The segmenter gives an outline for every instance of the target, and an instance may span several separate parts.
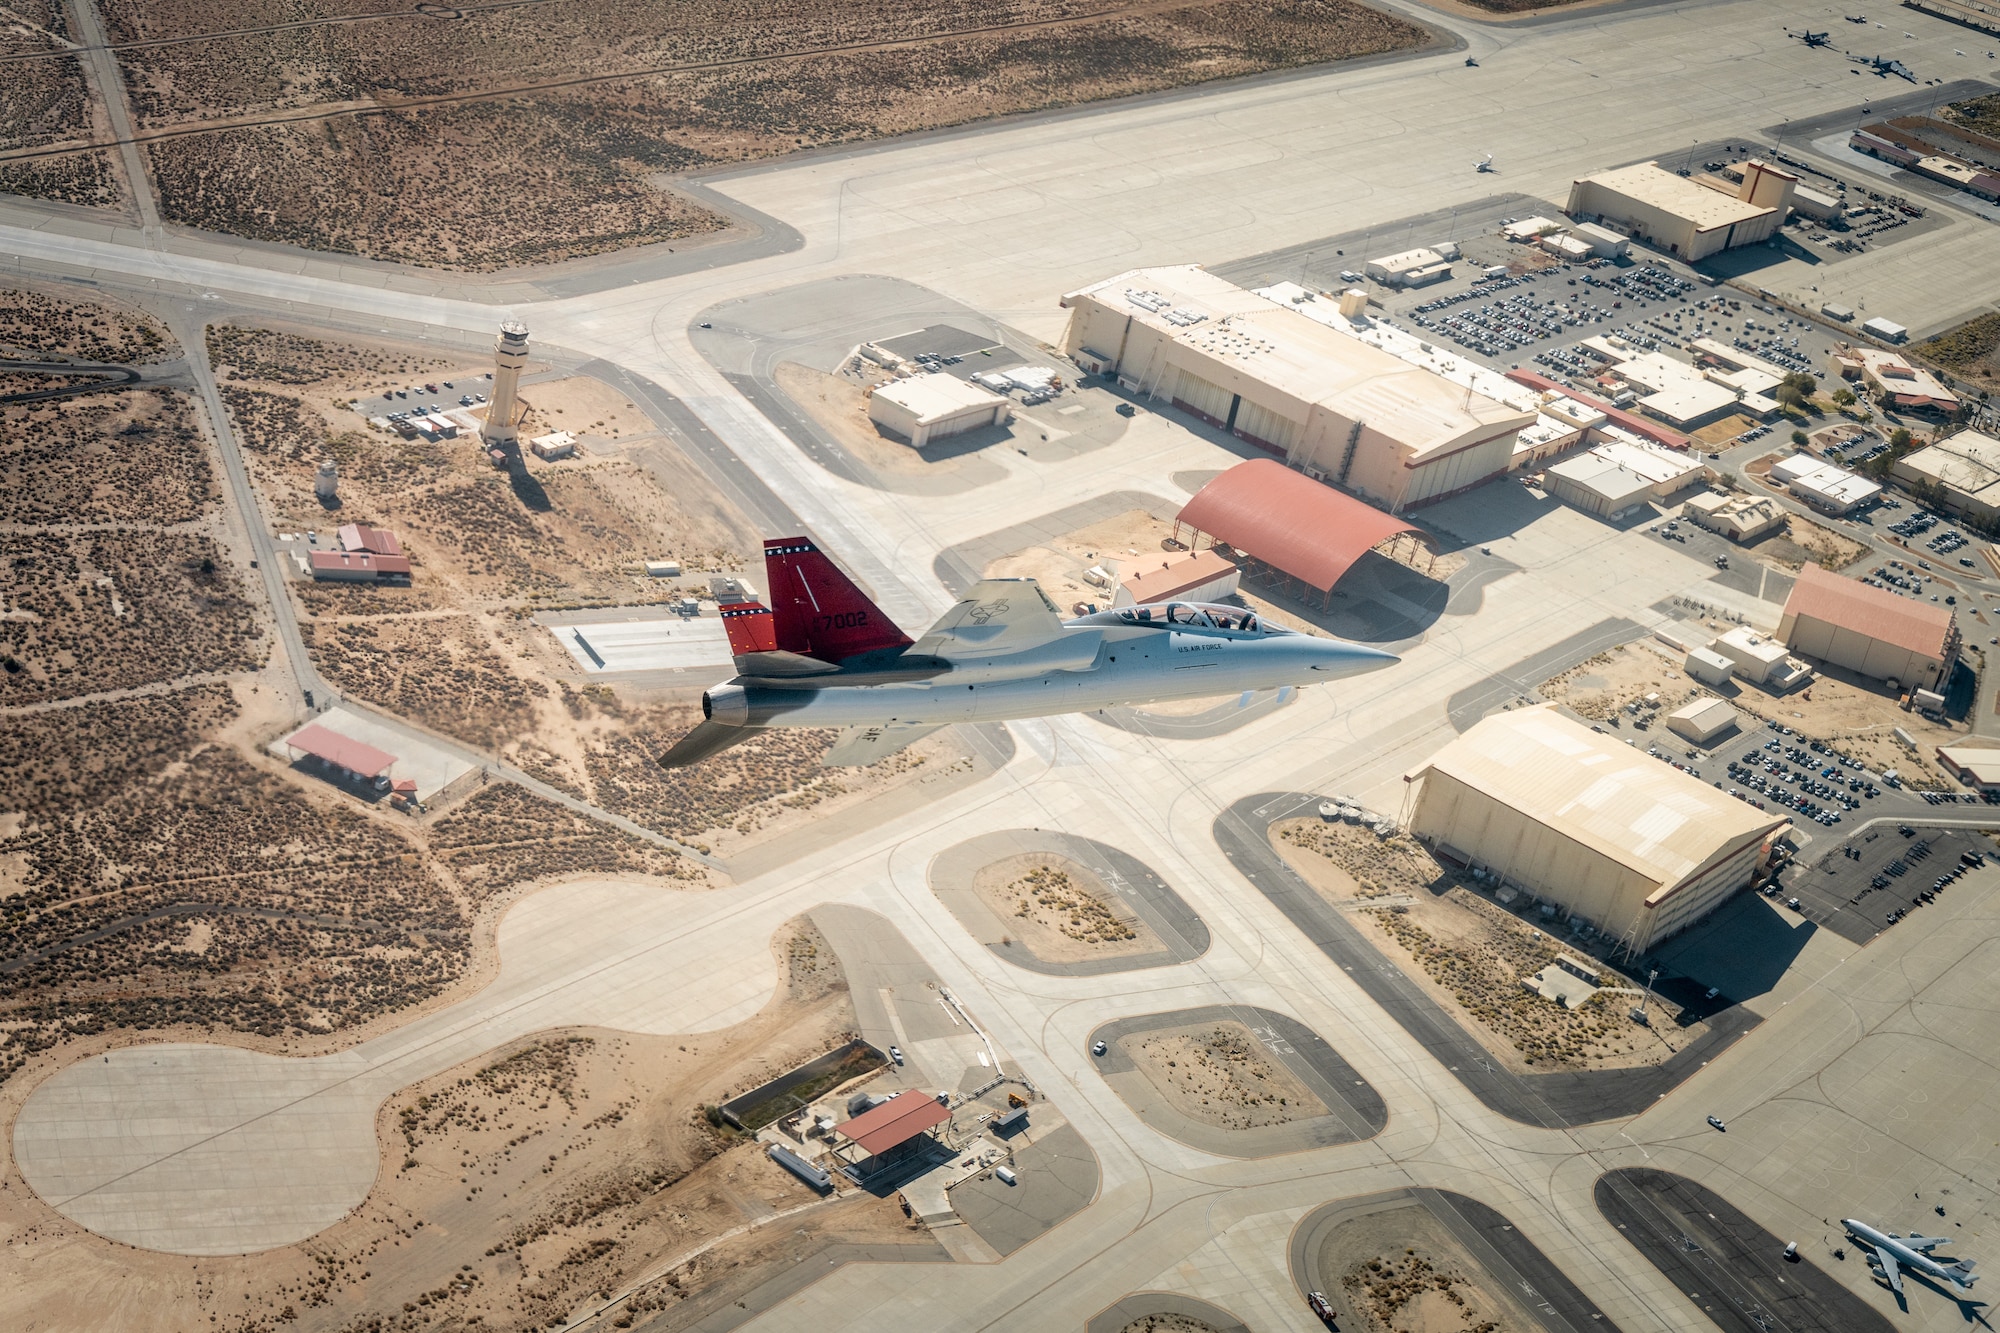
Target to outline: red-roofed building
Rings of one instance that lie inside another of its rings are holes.
[[[1198,602],[1215,602],[1236,592],[1241,574],[1236,565],[1211,548],[1199,551],[1170,553],[1137,561],[1121,580],[1112,604],[1116,607],[1151,604],[1175,600]]]
[[[1958,661],[1961,635],[1952,609],[1918,601],[1807,564],[1801,571],[1783,610],[1778,635],[1794,653],[1877,679],[1895,682],[1899,688],[1943,691]]]
[[[1322,606],[1328,605],[1334,585],[1368,552],[1402,534],[1428,544],[1431,538],[1420,529],[1272,460],[1255,459],[1238,464],[1207,483],[1179,512],[1173,536],[1179,540],[1183,525],[1232,548],[1254,566],[1263,566],[1318,593]]]
[[[319,723],[310,723],[285,739],[288,751],[318,760],[321,764],[352,780],[369,783],[381,790],[390,786],[388,771],[397,761],[397,757],[377,748],[338,733]]]
[[[905,1162],[936,1142],[930,1131],[951,1118],[950,1110],[936,1098],[916,1091],[906,1091],[835,1127],[835,1133],[866,1157],[858,1161],[851,1160],[846,1172],[855,1180],[885,1167]]]
[[[341,549],[347,552],[364,552],[376,555],[402,557],[404,553],[399,541],[391,531],[362,524],[347,524],[341,526],[337,533]]]
[[[379,555],[364,551],[343,551],[313,551],[309,557],[309,569],[315,581],[375,582],[409,579],[413,570],[410,561],[402,555]]]

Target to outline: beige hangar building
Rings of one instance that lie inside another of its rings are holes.
[[[1395,513],[1470,489],[1508,472],[1518,431],[1536,422],[1536,413],[1508,406],[1191,265],[1128,271],[1062,298],[1071,313],[1061,349],[1088,373],[1115,373],[1125,388],[1158,399],[1264,449],[1313,477],[1359,493]]]
[[[1785,221],[1799,177],[1754,159],[1746,164],[1740,186],[1709,177],[1683,177],[1650,161],[1603,172],[1573,181],[1566,212],[1574,219],[1604,221],[1690,263],[1727,249],[1768,240]]]
[[[1788,820],[1776,817],[1543,705],[1492,714],[1406,776],[1405,826],[1442,856],[1480,868],[1621,940],[1633,953],[1642,952],[1705,916],[1750,881]]]

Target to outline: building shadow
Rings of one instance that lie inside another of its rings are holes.
[[[534,512],[551,512],[553,504],[545,488],[524,466],[516,466],[509,471],[509,484],[515,495],[525,507]]]
[[[1682,1024],[1691,1024],[1742,1001],[1773,990],[1819,929],[1811,920],[1786,918],[1769,900],[1755,893],[1741,891],[1704,921],[1652,950],[1651,960],[1677,975],[1663,977],[1657,989],[1682,1007]],[[1712,999],[1705,994],[1712,987],[1721,993]]]
[[[336,496],[324,496],[316,497],[322,509],[329,512],[337,511],[343,508],[343,503],[340,497]]]

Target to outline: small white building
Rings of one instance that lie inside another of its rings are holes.
[[[1419,286],[1449,278],[1451,274],[1451,264],[1434,249],[1420,248],[1366,261],[1364,271],[1369,278],[1390,286]]]
[[[1603,258],[1622,258],[1629,253],[1630,241],[1627,236],[1595,223],[1583,223],[1571,228],[1570,235],[1589,246],[1592,256]]]
[[[1003,424],[1011,419],[1011,402],[1000,395],[945,373],[930,373],[888,382],[875,388],[869,399],[869,416],[881,429],[905,439],[912,447],[919,448],[937,440],[990,425]]]
[[[1745,626],[1739,626],[1713,641],[1708,647],[1731,662],[1735,676],[1775,692],[1783,692],[1810,678],[1811,668],[1793,658],[1782,641],[1761,635]]]
[[[1754,541],[1768,533],[1785,527],[1788,515],[1775,499],[1765,496],[1733,495],[1717,492],[1709,492],[1692,498],[1682,506],[1681,515],[1687,521],[1739,543]]]
[[[1545,235],[1563,230],[1563,224],[1553,219],[1538,215],[1510,223],[1503,227],[1502,234],[1509,240],[1520,242],[1535,242]]]
[[[575,436],[566,431],[557,431],[530,439],[530,447],[534,454],[545,461],[553,461],[573,456],[577,453]]]
[[[1770,479],[1784,483],[1794,495],[1818,510],[1836,516],[1844,515],[1880,496],[1883,488],[1875,482],[1832,464],[1803,454],[1792,456],[1772,466]]]
[[[1908,331],[1906,327],[1884,318],[1874,317],[1864,322],[1861,327],[1863,332],[1889,343],[1902,343],[1908,338]]]
[[[1692,678],[1712,688],[1719,688],[1728,683],[1733,673],[1734,663],[1730,658],[1707,647],[1697,647],[1689,652],[1685,661],[1685,669]]]
[[[1543,481],[1549,493],[1586,512],[1615,517],[1648,500],[1665,500],[1710,477],[1707,467],[1685,451],[1670,449],[1619,431],[1606,431],[1607,438],[1583,454],[1546,468]]]
[[[1723,700],[1712,697],[1704,697],[1692,701],[1668,714],[1664,722],[1668,729],[1697,745],[1706,746],[1712,741],[1737,727],[1739,720],[1737,711]]]

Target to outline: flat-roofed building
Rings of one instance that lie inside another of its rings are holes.
[[[1891,405],[1899,410],[1923,412],[1935,415],[1948,415],[1958,408],[1960,400],[1933,372],[1912,363],[1899,353],[1877,348],[1858,346],[1839,350],[1832,359],[1833,369],[1842,379],[1862,384],[1869,393],[1888,396]]]
[[[1984,793],[2000,791],[2000,747],[1970,745],[1938,746],[1936,752],[1941,765],[1964,785]]]
[[[1615,433],[1582,454],[1550,466],[1543,472],[1544,486],[1549,493],[1583,511],[1615,518],[1641,503],[1665,500],[1710,478],[1706,466],[1686,453]]]
[[[1538,215],[1505,224],[1501,232],[1507,239],[1519,242],[1535,242],[1544,236],[1565,230],[1563,222]]]
[[[1812,675],[1809,667],[1791,656],[1782,641],[1760,634],[1746,626],[1738,626],[1712,641],[1708,646],[1710,650],[1730,660],[1735,677],[1761,686],[1775,693],[1785,692],[1805,682]]]
[[[1879,498],[1883,489],[1878,483],[1830,463],[1801,454],[1781,461],[1770,469],[1770,478],[1787,486],[1791,493],[1821,512],[1836,516],[1844,515]]]
[[[1634,952],[1643,952],[1712,911],[1754,876],[1775,836],[1788,824],[1673,767],[1541,705],[1491,714],[1405,777],[1404,825],[1443,857],[1481,867],[1623,941]]]
[[[1768,240],[1782,224],[1796,177],[1760,162],[1753,162],[1735,198],[1661,168],[1657,162],[1645,162],[1574,180],[1566,209],[1572,218],[1608,222],[1684,260],[1697,261],[1726,249]]]
[[[1795,653],[1908,689],[1943,690],[1960,656],[1960,633],[1954,612],[1948,607],[1921,602],[1835,574],[1809,562],[1801,570],[1785,606],[1778,635]]]
[[[1609,258],[1623,258],[1629,251],[1629,237],[1596,223],[1581,223],[1571,229],[1570,235],[1589,246],[1590,252],[1594,257]]]
[[[1767,496],[1738,495],[1710,492],[1690,499],[1682,505],[1681,516],[1691,523],[1740,543],[1753,541],[1772,531],[1783,528],[1787,522],[1787,513],[1776,500]]]
[[[2000,441],[1981,432],[1966,430],[1904,456],[1893,463],[1892,474],[1905,484],[1918,488],[1934,488],[1938,505],[1986,525],[2000,520]]]
[[[876,387],[869,397],[869,418],[885,430],[906,440],[914,448],[921,448],[934,441],[1011,420],[1011,403],[1006,397],[945,373],[928,373],[890,381]]]
[[[1241,579],[1238,566],[1209,547],[1198,551],[1177,552],[1135,561],[1122,575],[1112,605],[1116,607],[1172,601],[1215,602],[1236,592]]]
[[[1193,265],[1133,270],[1064,296],[1063,305],[1071,311],[1062,351],[1114,369],[1122,383],[1275,454],[1308,475],[1359,492],[1394,512],[1462,492],[1507,473],[1517,432],[1537,418],[1533,410],[1497,400]]]
[[[1441,253],[1431,248],[1420,248],[1366,261],[1364,268],[1366,276],[1378,282],[1394,286],[1419,286],[1449,278],[1452,270],[1450,264]]]

